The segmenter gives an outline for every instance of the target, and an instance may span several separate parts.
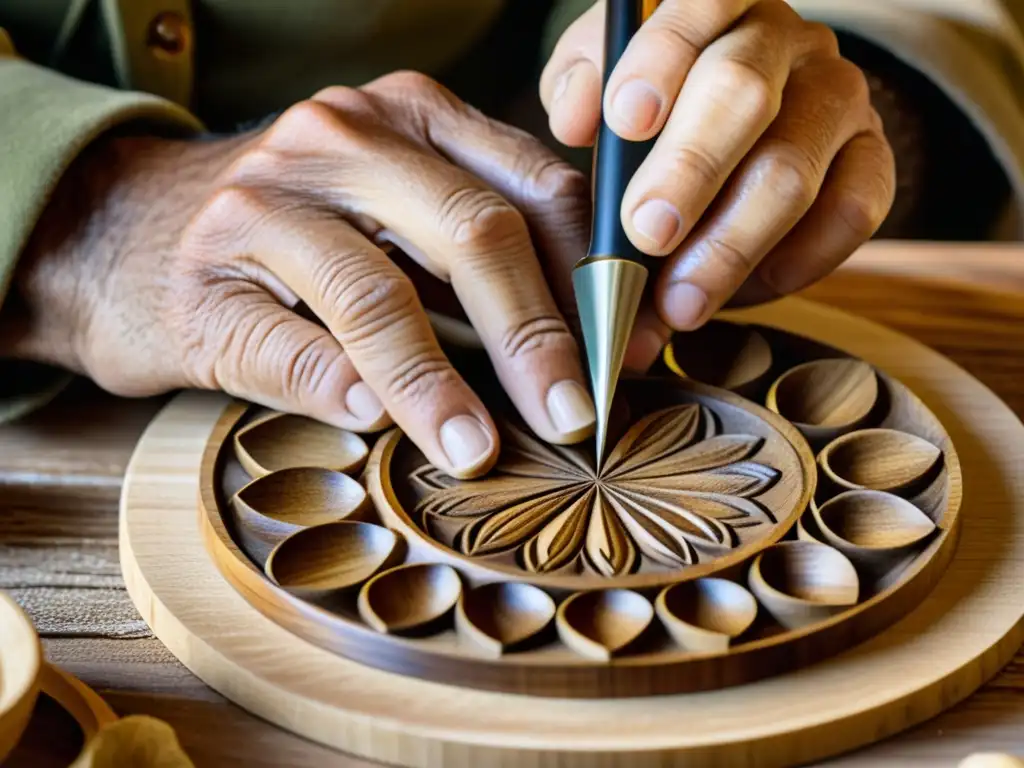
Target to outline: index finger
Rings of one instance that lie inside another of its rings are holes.
[[[650,139],[662,129],[690,70],[705,48],[717,39],[760,0],[663,0],[634,36],[607,81],[603,99],[605,120],[615,133],[628,140],[640,141]]]

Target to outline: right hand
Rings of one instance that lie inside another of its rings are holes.
[[[456,477],[478,476],[494,465],[500,440],[488,410],[443,355],[413,283],[382,248],[392,242],[440,280],[449,283],[486,347],[501,382],[523,418],[544,441],[578,443],[592,432],[594,416],[575,341],[548,286],[545,271],[564,308],[572,305],[570,268],[586,251],[590,195],[585,179],[530,136],[486,118],[422,75],[398,73],[358,89],[330,88],[293,107],[262,133],[211,141],[107,137],[93,144],[65,176],[32,237],[16,285],[27,308],[25,325],[0,340],[0,353],[59,364],[85,374],[114,394],[145,397],[184,387],[218,389],[269,407],[303,414],[345,429],[371,432],[396,422],[435,465]],[[326,329],[292,311],[302,301],[321,319]],[[533,242],[546,260],[542,269]]]

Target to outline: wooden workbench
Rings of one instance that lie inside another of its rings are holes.
[[[989,386],[1020,415],[1024,415],[1024,248],[993,246],[871,244],[855,256],[844,268],[804,295],[896,328],[947,355]],[[138,436],[165,400],[120,401],[81,384],[40,413],[19,424],[0,428],[0,544],[30,527],[34,535],[65,541],[112,544],[117,537],[117,504],[122,474]],[[152,638],[114,639],[82,636],[43,639],[49,658],[93,685],[120,714],[147,713],[171,722],[196,766],[365,766],[370,763],[334,753],[279,730],[239,710],[196,679]],[[1000,675],[963,704],[913,730],[829,764],[840,766],[908,765],[951,766],[973,751],[1006,751],[1024,755],[1024,654],[1020,654]],[[67,726],[55,712],[40,711],[27,746],[13,764],[66,766],[74,748],[71,735],[65,749],[54,735]]]

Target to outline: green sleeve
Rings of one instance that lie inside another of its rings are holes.
[[[198,120],[179,106],[147,94],[120,91],[79,81],[19,58],[8,35],[0,28],[0,150],[0,304],[6,299],[19,256],[63,172],[84,147],[104,132],[129,122],[143,121],[189,131],[202,130]],[[0,423],[14,419],[44,404],[61,390],[71,377],[62,371],[23,362],[5,361],[0,376]]]

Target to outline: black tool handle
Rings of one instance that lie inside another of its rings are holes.
[[[647,265],[647,258],[632,245],[622,227],[620,214],[623,195],[630,180],[653,146],[654,139],[643,142],[628,141],[619,137],[610,129],[602,116],[594,153],[593,180],[594,210],[589,257],[614,256]],[[606,0],[605,55],[602,92],[606,90],[609,77],[629,43],[644,21],[644,0]]]

